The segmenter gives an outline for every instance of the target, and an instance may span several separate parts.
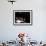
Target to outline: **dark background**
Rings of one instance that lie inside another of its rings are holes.
[[[15,12],[15,20],[16,22],[16,17],[19,18],[19,17],[24,19],[25,17],[25,23],[30,23],[30,12]]]

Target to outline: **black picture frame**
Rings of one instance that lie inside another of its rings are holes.
[[[32,25],[32,17],[33,19],[32,14],[32,10],[13,10],[13,24],[16,25]],[[20,20],[21,20],[21,21],[20,22]]]

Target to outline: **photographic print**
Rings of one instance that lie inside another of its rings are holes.
[[[32,24],[32,10],[13,10],[13,23],[16,24]]]

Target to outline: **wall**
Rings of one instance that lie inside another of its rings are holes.
[[[5,41],[8,40],[15,40],[15,39],[17,36],[18,32],[25,32],[30,34],[32,39],[35,40],[39,41],[44,40],[42,41],[46,40],[46,1],[44,0],[17,0],[13,5],[9,2],[6,0],[0,0],[0,41],[5,40]],[[25,10],[23,9],[29,10],[33,10],[33,25],[31,26],[14,26],[13,23],[13,10]]]

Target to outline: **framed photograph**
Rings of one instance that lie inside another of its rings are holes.
[[[16,25],[30,25],[28,24],[32,25],[32,10],[13,10],[13,24]]]

